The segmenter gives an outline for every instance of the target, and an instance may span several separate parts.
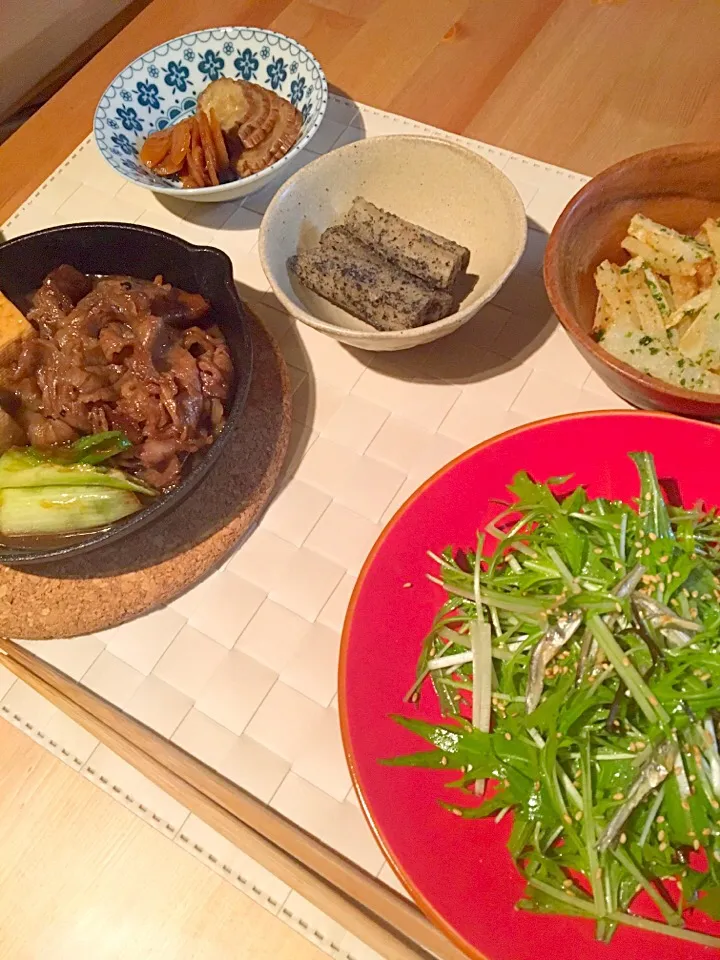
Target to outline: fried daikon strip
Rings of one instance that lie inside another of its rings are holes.
[[[679,350],[687,357],[692,359],[706,369],[716,370],[720,369],[720,278],[716,278],[708,293],[708,302],[700,311],[691,325],[678,344]]]
[[[656,250],[647,243],[629,235],[622,241],[621,246],[634,257],[639,256],[655,270],[667,276],[674,274],[689,276],[696,276],[697,264],[674,259]]]
[[[215,112],[212,106],[208,112],[208,118],[210,129],[214,142],[218,165],[218,174],[223,173],[228,169],[230,163],[223,133]]]
[[[637,214],[631,219],[628,229],[629,235],[650,246],[658,252],[664,254],[668,259],[690,263],[697,263],[712,256],[712,251],[707,247],[697,242],[695,238],[683,235],[671,228],[658,223],[641,214]]]
[[[199,110],[197,115],[200,140],[205,161],[205,168],[211,184],[215,186],[219,185],[219,181],[217,173],[217,161],[213,138],[205,111]]]
[[[676,310],[695,297],[699,291],[697,280],[695,276],[684,276],[673,272],[669,277],[670,284],[676,305]]]
[[[704,232],[707,237],[708,243],[712,250],[715,259],[720,263],[720,221],[709,217],[703,224],[700,232]]]
[[[640,330],[640,322],[626,281],[627,275],[622,273],[620,268],[606,260],[596,268],[595,280],[598,291],[606,300],[611,319],[615,321],[621,321]]]
[[[646,278],[644,270],[639,270],[625,275],[625,281],[636,311],[643,332],[655,337],[662,337],[666,331],[662,312],[657,302],[651,287]],[[659,286],[655,285],[655,289],[659,292]]]
[[[667,318],[666,325],[668,329],[674,327],[686,318],[694,318],[701,309],[706,306],[710,298],[710,290],[703,290],[690,299],[686,301]]]

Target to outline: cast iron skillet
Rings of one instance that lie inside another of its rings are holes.
[[[212,305],[211,321],[220,327],[227,341],[234,365],[234,378],[230,400],[226,403],[227,425],[210,447],[188,459],[181,482],[171,492],[161,495],[148,506],[128,518],[91,532],[60,537],[42,537],[0,540],[0,563],[18,565],[65,558],[115,543],[170,511],[195,489],[222,455],[231,427],[242,416],[252,375],[252,350],[248,318],[233,281],[231,260],[221,251],[211,247],[199,247],[163,232],[148,227],[117,223],[87,223],[50,228],[12,239],[0,245],[0,290],[22,309],[26,296],[39,286],[46,275],[56,266],[66,263],[87,274],[123,274],[145,279],[161,274],[165,281],[188,291],[202,294]]]

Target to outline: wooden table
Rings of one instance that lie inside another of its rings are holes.
[[[223,878],[178,847],[23,734],[0,721],[0,763],[3,787],[0,797],[0,847],[3,853],[0,874],[0,956],[9,960],[65,960],[69,958],[107,960],[324,960],[326,955]]]
[[[720,113],[715,96],[720,78],[720,3],[716,0],[422,0],[220,0],[198,5],[186,0],[155,0],[0,149],[0,221],[6,219],[90,131],[93,112],[102,92],[118,71],[143,51],[174,36],[205,27],[228,24],[267,25],[306,44],[320,60],[334,89],[364,103],[590,174],[630,153],[671,142],[720,138]]]
[[[144,50],[182,32],[222,24],[268,25],[303,42],[319,57],[335,90],[355,99],[590,174],[630,153],[675,141],[720,138],[720,112],[713,94],[720,78],[720,3],[716,0],[436,0],[216,0],[201,11],[187,0],[155,1],[0,149],[0,221],[10,215],[88,133],[95,105],[112,76]],[[406,960],[426,948],[453,960],[460,955],[409,906],[251,798],[164,744],[154,735],[11,643],[2,641],[6,665],[215,827],[388,957]]]

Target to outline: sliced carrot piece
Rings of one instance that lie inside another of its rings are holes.
[[[214,109],[210,108],[208,116],[209,124],[214,143],[217,160],[217,170],[218,174],[225,172],[230,167],[230,162],[223,132]]]
[[[201,109],[197,115],[198,122],[202,147],[205,158],[205,163],[208,176],[212,185],[219,185],[219,180],[217,174],[217,160],[216,160],[214,143],[206,114]]]
[[[192,118],[187,118],[174,126],[172,135],[169,155],[171,164],[182,164],[185,160],[190,149],[191,144],[192,122]]]
[[[140,152],[140,161],[150,169],[153,169],[164,160],[170,150],[171,142],[171,130],[162,130],[151,134],[144,142]]]
[[[199,126],[197,117],[193,118],[191,147],[187,158],[189,171],[198,186],[207,186],[204,168],[204,156],[200,139]]]
[[[174,163],[171,159],[171,155],[169,152],[165,159],[159,164],[153,168],[153,172],[161,176],[173,176],[179,173],[185,162],[184,159]]]

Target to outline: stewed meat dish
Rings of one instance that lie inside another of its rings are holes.
[[[3,348],[0,358],[0,403],[15,446],[24,443],[41,450],[74,443],[89,435],[117,432],[126,439],[111,464],[157,490],[166,491],[179,481],[185,459],[211,444],[223,427],[234,372],[228,346],[219,328],[210,323],[210,305],[202,296],[173,287],[157,277],[153,282],[126,276],[87,276],[68,264],[53,269],[30,299],[26,330]]]

